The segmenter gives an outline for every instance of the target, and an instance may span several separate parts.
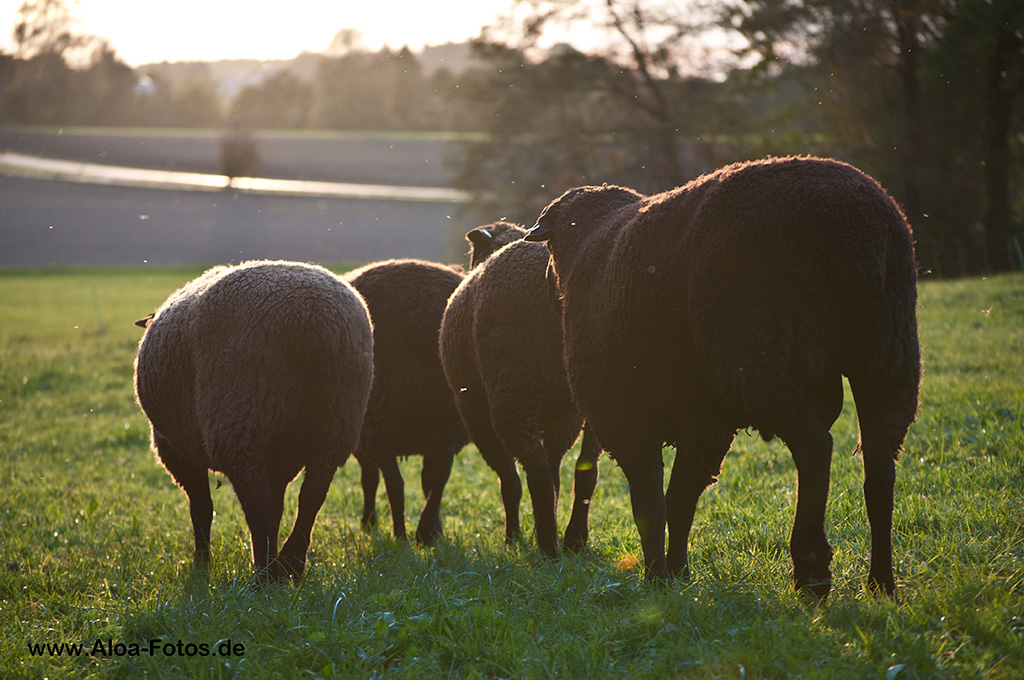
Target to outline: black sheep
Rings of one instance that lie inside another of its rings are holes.
[[[842,375],[849,379],[857,409],[865,471],[864,492],[871,529],[870,587],[894,593],[891,534],[895,460],[916,413],[921,372],[916,315],[916,267],[911,232],[900,209],[874,180],[847,164],[831,160],[788,157],[731,165],[669,192],[648,197],[623,187],[585,187],[571,190],[546,207],[527,239],[547,241],[561,302],[566,364],[573,393],[588,423],[627,475],[649,579],[688,574],[687,542],[699,496],[716,478],[738,428],[753,427],[766,439],[778,435],[789,447],[798,471],[798,502],[790,543],[795,585],[824,597],[830,591],[832,551],[824,530],[832,448],[830,429],[843,405]],[[662,444],[675,445],[678,452],[666,496],[662,490]],[[666,561],[664,527],[667,519],[671,540]]]
[[[442,324],[440,343],[442,365],[469,433],[488,465],[498,473],[506,519],[506,540],[513,541],[519,536],[519,506],[522,490],[515,463],[517,459],[525,469],[533,505],[538,546],[551,557],[558,554],[556,515],[560,462],[580,434],[582,420],[570,397],[562,360],[561,335],[557,308],[549,303],[546,276],[548,257],[545,247],[520,241],[525,231],[506,222],[471,230],[466,236],[472,245],[471,261],[475,267],[450,298]],[[596,462],[601,449],[588,429],[577,466],[576,485],[573,514],[565,534],[566,549],[579,550],[587,540],[587,513],[597,478]]]
[[[374,380],[360,441],[355,455],[361,466],[364,497],[363,526],[370,526],[376,522],[375,502],[380,470],[383,472],[395,537],[406,537],[404,517],[404,484],[397,463],[397,456],[423,455],[422,488],[426,500],[415,535],[417,541],[428,545],[442,535],[440,507],[443,491],[449,477],[454,456],[468,441],[442,370],[438,352],[438,339],[441,321],[448,298],[462,280],[462,275],[450,267],[417,260],[392,260],[371,264],[351,272],[344,277],[365,299],[373,325],[374,347]]]

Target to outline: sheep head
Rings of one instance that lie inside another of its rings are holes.
[[[474,269],[496,251],[507,244],[520,239],[527,233],[522,227],[508,222],[499,221],[476,228],[467,233],[466,237],[470,244],[470,269]]]
[[[526,233],[525,241],[546,242],[551,256],[547,272],[547,278],[552,300],[560,303],[561,293],[558,284],[561,278],[559,269],[571,266],[568,261],[578,250],[578,246],[597,225],[603,223],[606,216],[628,205],[632,205],[643,199],[643,195],[631,189],[617,186],[604,185],[580,187],[568,191],[550,204],[543,210],[535,226]]]
[[[643,195],[631,189],[612,185],[578,187],[570,190],[551,203],[543,210],[534,227],[526,233],[525,240],[534,242],[549,241],[564,233],[567,240],[573,239],[567,232],[585,232],[586,228],[578,228],[578,225],[593,224],[596,220],[613,211],[643,199]]]

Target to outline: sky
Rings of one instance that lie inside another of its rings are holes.
[[[374,50],[382,46],[420,48],[425,44],[434,45],[471,39],[500,13],[508,9],[511,0],[289,0],[282,2],[263,2],[248,0],[67,0],[77,18],[77,32],[107,39],[120,59],[132,66],[161,61],[207,61],[229,58],[290,59],[303,51],[324,52],[339,29],[354,28],[363,32],[363,46]],[[13,51],[12,33],[15,15],[24,0],[0,0],[0,48],[9,53]]]

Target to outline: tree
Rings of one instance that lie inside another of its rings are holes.
[[[1015,230],[1009,191],[1014,172],[1020,173],[1021,152],[1010,143],[1020,128],[1021,93],[1024,86],[1024,6],[1014,0],[967,2],[948,0],[744,0],[728,4],[724,21],[745,36],[763,74],[778,74],[782,62],[796,65],[807,73],[807,104],[796,115],[814,120],[836,149],[878,177],[900,200],[914,227],[920,256],[932,267],[947,273],[1009,268],[1009,241]]]
[[[71,84],[75,75],[60,55],[52,53],[43,53],[26,60],[15,60],[12,70],[13,76],[3,90],[3,97],[0,101],[0,122],[19,124],[57,124],[66,122],[69,114],[73,110]]]
[[[646,191],[658,191],[676,187],[707,168],[699,162],[684,162],[694,138],[712,132],[712,117],[701,115],[714,87],[709,79],[686,72],[689,42],[709,25],[682,14],[677,3],[633,0],[519,0],[507,18],[486,30],[475,45],[477,57],[489,66],[464,88],[466,102],[483,113],[481,127],[487,136],[465,144],[461,155],[453,160],[457,170],[456,184],[472,192],[476,206],[493,214],[533,218],[541,206],[564,189],[588,183],[618,182]],[[547,35],[564,35],[570,29],[597,37],[596,47],[585,52],[564,43],[541,47]],[[693,68],[707,72],[706,63]]]
[[[415,116],[416,102],[422,91],[422,78],[414,55],[407,48],[395,53],[386,48],[376,53],[352,51],[340,57],[325,57],[319,62],[313,81],[314,102],[312,115],[313,125],[334,129],[368,130],[373,129],[393,130],[402,128],[404,123]]]
[[[1010,193],[1014,165],[1019,180],[1024,153],[1019,141],[1022,130],[1021,113],[1024,109],[1024,4],[1013,0],[994,0],[990,2],[964,3],[948,2],[945,15],[947,23],[944,39],[936,49],[935,61],[945,66],[944,72],[956,79],[964,91],[969,91],[977,105],[972,112],[980,124],[977,139],[983,166],[985,249],[990,266],[997,271],[1005,271],[1013,265],[1010,240],[1021,231],[1012,213]]]
[[[603,181],[623,181],[627,176],[627,158],[610,139],[623,121],[599,85],[612,65],[565,47],[538,64],[527,59],[521,51],[505,46],[481,43],[476,46],[480,57],[490,64],[494,71],[478,73],[462,82],[463,103],[478,112],[485,135],[463,143],[461,155],[455,160],[456,176],[453,184],[474,194],[474,204],[482,219],[506,218],[521,221],[533,219],[552,196],[569,187]]]
[[[63,55],[71,48],[81,47],[92,39],[72,32],[73,21],[70,9],[64,0],[25,0],[17,10],[13,35],[16,48],[15,56],[24,59],[46,54]]]
[[[684,69],[689,78],[709,75],[712,65],[695,61],[694,42],[712,27],[709,14],[696,2],[684,3],[646,0],[517,0],[507,18],[484,34],[486,38],[498,37],[530,54],[546,33],[567,33],[572,29],[587,31],[601,42],[588,53],[614,68],[607,69],[599,87],[634,119],[633,137],[647,149],[647,159],[654,173],[661,177],[665,188],[676,186],[689,179],[680,162],[680,143],[684,134],[682,109],[685,104]]]
[[[265,79],[262,83],[244,88],[236,97],[230,108],[234,115],[244,120],[251,128],[272,129],[301,129],[306,127],[309,119],[309,112],[313,102],[313,91],[310,85],[287,71],[279,71]]]
[[[134,89],[138,81],[134,71],[131,67],[117,59],[115,51],[107,42],[101,41],[96,45],[87,68],[72,73],[74,111],[70,112],[76,123],[91,125],[119,125],[135,123],[135,96]]]

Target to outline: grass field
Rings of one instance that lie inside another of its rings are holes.
[[[865,590],[868,542],[852,400],[832,430],[836,442],[828,533],[835,550],[835,591],[821,607],[792,592],[787,542],[795,501],[795,471],[786,449],[740,434],[719,481],[702,499],[690,544],[695,578],[663,588],[644,586],[640,568],[618,569],[619,559],[640,552],[623,475],[605,458],[592,512],[592,547],[586,554],[549,563],[535,549],[527,497],[523,499],[525,541],[516,548],[505,547],[497,481],[471,446],[457,458],[443,508],[447,541],[431,550],[393,541],[388,527],[367,535],[358,529],[361,493],[354,461],[339,471],[314,533],[309,574],[301,585],[251,591],[247,529],[229,485],[214,490],[213,563],[208,584],[190,578],[192,539],[186,498],[148,451],[148,427],[131,395],[132,361],[141,331],[131,324],[199,271],[192,269],[0,271],[0,675],[4,678],[266,677],[525,678],[1022,678],[1024,669],[1024,275],[921,284],[920,318],[925,367],[921,413],[898,464],[894,539],[899,601],[870,596]],[[416,459],[404,463],[410,527],[421,508]],[[283,532],[289,527],[298,493],[291,489]],[[571,464],[565,463],[562,488],[571,490]],[[560,517],[567,520],[571,493],[561,498]]]

